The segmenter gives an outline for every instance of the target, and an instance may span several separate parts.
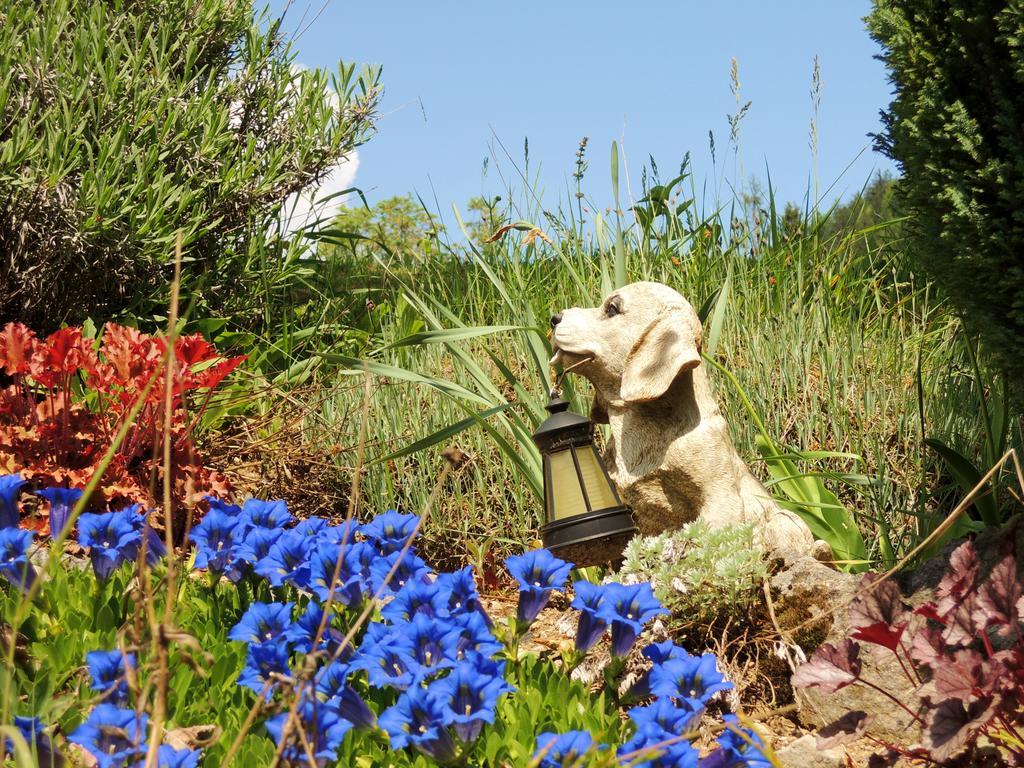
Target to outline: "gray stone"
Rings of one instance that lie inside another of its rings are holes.
[[[776,750],[776,756],[783,768],[842,768],[846,765],[843,753],[838,749],[818,750],[815,736],[811,734],[806,734],[783,748]]]
[[[809,656],[823,643],[839,644],[849,633],[848,608],[856,594],[860,576],[838,572],[809,557],[793,562],[784,570],[772,578],[771,584],[779,626],[789,643],[798,646],[803,655]],[[851,710],[862,710],[873,716],[871,731],[874,736],[904,743],[918,739],[913,718],[885,695],[863,684],[857,684],[828,695],[814,688],[794,690],[800,722],[808,727],[820,728],[838,719]],[[862,649],[863,679],[893,694],[901,701],[916,701],[921,692],[918,686],[910,683],[896,659],[887,651],[876,654],[868,646]]]
[[[823,643],[839,644],[849,634],[848,607],[856,594],[860,576],[838,572],[807,557],[788,563],[771,581],[774,608],[786,641],[808,656]],[[827,695],[815,689],[794,690],[800,720],[805,726],[818,728],[833,722],[850,710],[863,710],[874,717],[869,730],[873,736],[903,744],[920,742],[920,729],[912,717],[890,698],[862,684],[856,684]],[[890,651],[862,643],[862,679],[879,686],[913,710],[921,698],[931,692],[930,685],[915,685]],[[934,556],[895,577],[909,605],[915,607],[933,599],[935,589],[947,569],[950,555],[963,540],[947,544]],[[1018,516],[1002,529],[987,529],[978,534],[974,544],[979,561],[979,580],[983,580],[1005,552],[1008,544],[1015,539],[1018,553],[1024,553],[1024,516]],[[1022,578],[1023,557],[1018,559],[1018,575]]]

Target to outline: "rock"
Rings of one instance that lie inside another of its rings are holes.
[[[835,571],[808,556],[795,561],[771,579],[771,585],[778,624],[790,644],[797,646],[792,655],[799,661],[801,656],[809,656],[823,643],[839,644],[847,635],[850,627],[847,607],[855,597],[860,576]],[[874,736],[903,743],[917,740],[913,718],[887,697],[867,686],[858,684],[830,694],[814,689],[794,690],[800,722],[808,727],[820,728],[838,719],[851,710],[862,710],[873,716],[871,731]],[[862,653],[863,669],[862,678],[894,694],[902,701],[913,701],[920,692],[917,686],[910,683],[896,659],[887,652],[876,655],[866,647]]]
[[[839,644],[849,633],[848,607],[857,593],[860,576],[837,572],[806,556],[788,563],[771,580],[772,596],[778,625],[792,651],[790,655],[796,662],[804,655],[809,656],[823,643]],[[828,695],[814,689],[794,690],[800,722],[809,727],[819,728],[836,720],[850,710],[863,710],[874,718],[868,731],[876,737],[903,745],[920,741],[920,729],[912,717],[890,698],[862,684],[855,684]],[[879,686],[913,709],[922,696],[930,692],[928,686],[913,683],[891,652],[862,643],[862,679]],[[935,589],[947,569],[951,552],[961,544],[962,540],[946,544],[935,556],[895,577],[908,604],[915,607],[934,599]],[[987,529],[979,533],[974,542],[979,564],[979,581],[983,580],[1015,541],[1018,553],[1024,553],[1024,516],[1018,516],[1001,529]],[[1018,577],[1024,576],[1024,560],[1018,559]]]
[[[806,734],[786,746],[775,751],[780,764],[784,768],[843,768],[846,764],[842,751],[835,749],[819,751],[816,744],[816,737],[811,734]]]

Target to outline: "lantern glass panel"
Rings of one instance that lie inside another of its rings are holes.
[[[552,520],[559,520],[588,512],[573,458],[571,448],[550,454],[548,458],[550,465],[550,476],[551,482],[548,490],[552,516]]]
[[[598,458],[595,448],[591,445],[564,449],[551,454],[547,457],[550,467],[550,485],[548,492],[552,520],[558,520],[618,506],[622,504],[615,494]],[[572,458],[576,452],[576,463]]]
[[[619,506],[621,503],[614,493],[609,480],[599,460],[595,445],[591,445],[579,447],[576,452],[584,485],[593,511],[603,510]]]

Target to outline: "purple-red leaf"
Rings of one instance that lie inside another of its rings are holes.
[[[975,593],[970,593],[963,597],[950,613],[946,614],[947,625],[943,631],[943,639],[947,644],[955,646],[969,645],[978,638],[979,629],[974,620],[975,609],[977,600]]]
[[[938,630],[927,625],[919,629],[914,634],[910,644],[909,653],[910,657],[916,662],[930,667],[934,667],[938,659],[944,656],[946,648],[942,638],[942,633]]]
[[[857,681],[861,671],[860,646],[848,637],[837,646],[825,643],[815,652],[809,661],[798,668],[792,678],[792,685],[797,688],[817,687],[827,693],[833,693]]]
[[[899,646],[901,638],[907,625],[901,624],[893,628],[882,621],[868,626],[862,627],[851,633],[853,639],[881,646],[895,652]]]
[[[892,580],[878,581],[881,577],[876,574],[866,574],[861,581],[861,590],[867,587],[868,591],[860,593],[851,604],[849,614],[851,626],[855,628],[868,627],[878,624],[884,624],[894,629],[899,625],[905,625],[909,618],[909,607],[904,603],[902,594],[898,586]]]
[[[936,690],[946,698],[969,700],[975,698],[976,693],[985,686],[984,676],[984,657],[975,650],[958,650],[951,657],[945,656],[938,658],[932,666],[934,673],[933,680]]]
[[[998,698],[987,697],[975,701],[966,707],[960,699],[947,699],[932,709],[928,716],[924,738],[924,745],[929,749],[931,757],[940,763],[947,760],[962,751],[976,733],[986,725],[996,713]]]
[[[1017,564],[1013,555],[1007,555],[995,566],[987,579],[978,591],[974,618],[975,624],[981,628],[986,628],[993,625],[998,626],[997,633],[1003,637],[1007,637],[1020,621],[1020,616],[1017,605],[1022,598],[1022,589],[1017,577]]]
[[[926,602],[914,609],[915,614],[934,621],[941,624],[945,624],[945,622],[938,612],[936,604],[933,602]]]
[[[976,553],[971,542],[966,541],[952,552],[948,569],[936,589],[937,605],[937,612],[944,617],[954,611],[965,597],[974,590],[978,569]]]
[[[862,711],[856,710],[848,712],[837,720],[825,726],[818,731],[816,741],[818,750],[826,750],[858,740],[865,732],[873,717]]]

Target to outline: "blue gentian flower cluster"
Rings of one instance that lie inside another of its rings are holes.
[[[55,768],[64,765],[63,756],[54,747],[46,731],[42,721],[34,717],[14,716],[14,726],[24,740],[30,751],[37,759],[39,768]],[[4,741],[4,748],[8,755],[16,755],[14,740],[7,737]]]
[[[95,706],[85,721],[68,736],[68,741],[79,746],[91,755],[99,768],[136,768],[144,764],[148,748],[148,716],[129,708],[122,708],[110,703],[103,702]],[[157,768],[198,768],[201,752],[197,750],[179,750],[163,743],[157,747]]]
[[[436,575],[416,554],[413,542],[420,518],[390,510],[361,526],[351,522],[337,527],[315,517],[294,525],[282,502],[247,501],[241,508],[217,502],[191,535],[197,547],[196,566],[236,581],[244,578],[263,579],[273,588],[294,588],[297,601],[251,604],[231,630],[228,638],[247,644],[247,657],[237,682],[270,700],[288,690],[301,697],[297,711],[303,732],[319,764],[334,761],[344,735],[351,729],[381,728],[394,750],[412,748],[442,763],[454,758],[463,746],[476,740],[485,724],[493,722],[499,697],[512,690],[504,675],[504,662],[494,658],[503,649],[479,600],[472,568]],[[371,597],[380,600],[380,619],[367,624],[358,643],[345,641],[337,622],[348,611],[352,617]],[[394,703],[376,715],[360,693],[368,687],[394,692]],[[314,654],[318,668],[309,683],[299,681],[297,654]],[[287,712],[270,717],[265,727],[278,744],[286,733]],[[309,754],[290,738],[282,753],[285,759],[306,763]]]
[[[24,482],[19,473],[0,475],[0,574],[15,586],[23,591],[30,589],[36,578],[35,570],[29,560],[28,550],[34,538],[34,532],[18,528],[21,519],[18,504],[18,497]]]
[[[515,690],[506,680],[505,657],[516,658],[498,638],[478,594],[473,568],[437,574],[415,553],[419,517],[390,510],[361,526],[352,521],[336,526],[319,517],[297,522],[282,501],[249,500],[238,506],[211,498],[207,515],[191,532],[195,567],[209,572],[213,589],[226,580],[248,586],[227,638],[245,645],[245,659],[236,682],[263,699],[271,715],[263,725],[288,765],[336,764],[345,736],[354,730],[386,734],[391,750],[412,750],[441,765],[462,761],[496,717],[501,698]],[[715,655],[694,656],[669,641],[642,650],[653,666],[629,692],[648,703],[628,710],[634,733],[624,745],[601,745],[586,731],[540,734],[534,758],[541,768],[580,764],[599,754],[620,764],[645,768],[767,768],[763,742],[729,715],[717,749],[702,760],[689,741],[712,697],[732,687],[718,670]],[[85,720],[67,739],[91,754],[100,768],[137,768],[146,756],[150,723],[133,705],[138,661],[133,653],[117,649],[91,651],[86,659],[95,704]],[[665,612],[648,584],[599,584],[577,581],[571,606],[579,611],[575,648],[580,659],[609,633],[612,654],[619,666],[651,619]],[[96,577],[104,580],[123,563],[138,559],[143,548],[154,558],[166,553],[139,506],[79,517],[79,542],[88,547]],[[507,558],[506,565],[519,587],[519,603],[508,636],[517,641],[557,591],[565,588],[573,565],[542,549]],[[17,586],[29,585],[34,577],[26,553],[33,533],[0,525],[0,573]],[[15,724],[38,754],[64,759],[53,750],[41,721],[16,717]],[[158,768],[197,768],[201,753],[159,745]],[[0,476],[0,522],[16,518],[19,482]],[[361,628],[355,619],[370,605],[376,618]],[[51,513],[61,504],[72,505],[75,500],[53,493]]]
[[[137,559],[145,542],[146,562],[152,566],[167,553],[166,546],[154,529],[148,525],[147,516],[141,510],[141,505],[134,504],[117,511],[98,513],[82,513],[78,519],[78,544],[89,549],[90,560],[97,579],[104,581],[123,564],[133,562]]]
[[[645,624],[656,616],[668,613],[655,597],[649,583],[626,585],[615,583],[597,585],[581,580],[574,585],[576,594],[570,606],[580,611],[576,642],[576,650],[589,651],[601,637],[607,627],[611,626],[612,656],[621,656],[627,653],[635,643]]]
[[[689,735],[695,731],[707,704],[716,693],[733,688],[717,670],[717,659],[712,653],[694,657],[670,641],[649,645],[642,653],[655,663],[650,672],[630,690],[633,695],[655,697],[651,703],[630,709],[628,714],[635,727],[634,736],[615,750],[620,764],[639,768],[770,768],[771,763],[763,752],[764,745],[756,733],[739,728],[737,718],[731,715],[725,717],[728,727],[719,738],[719,747],[703,759],[689,741]],[[649,603],[646,590],[616,589],[622,585],[609,585],[613,599],[580,581],[574,606],[580,609],[582,628],[576,637],[592,644],[593,629],[603,620],[614,628],[614,621],[629,623],[654,610]],[[573,764],[582,757],[607,747],[594,743],[588,732],[572,731],[564,734],[544,733],[538,739],[534,758],[539,766],[551,768]]]
[[[117,511],[96,514],[83,512],[78,519],[78,544],[89,548],[90,559],[97,578],[104,580],[124,562],[135,562],[145,542],[147,561],[151,566],[166,554],[166,547],[158,535],[147,523],[147,517],[136,504]],[[25,481],[16,473],[0,476],[0,572],[10,581],[24,590],[30,588],[35,579],[35,572],[27,556],[27,550],[34,536],[32,532],[18,528],[20,520],[18,496]],[[81,489],[50,487],[35,492],[49,503],[51,536],[55,537],[67,531],[72,510],[84,494]]]

